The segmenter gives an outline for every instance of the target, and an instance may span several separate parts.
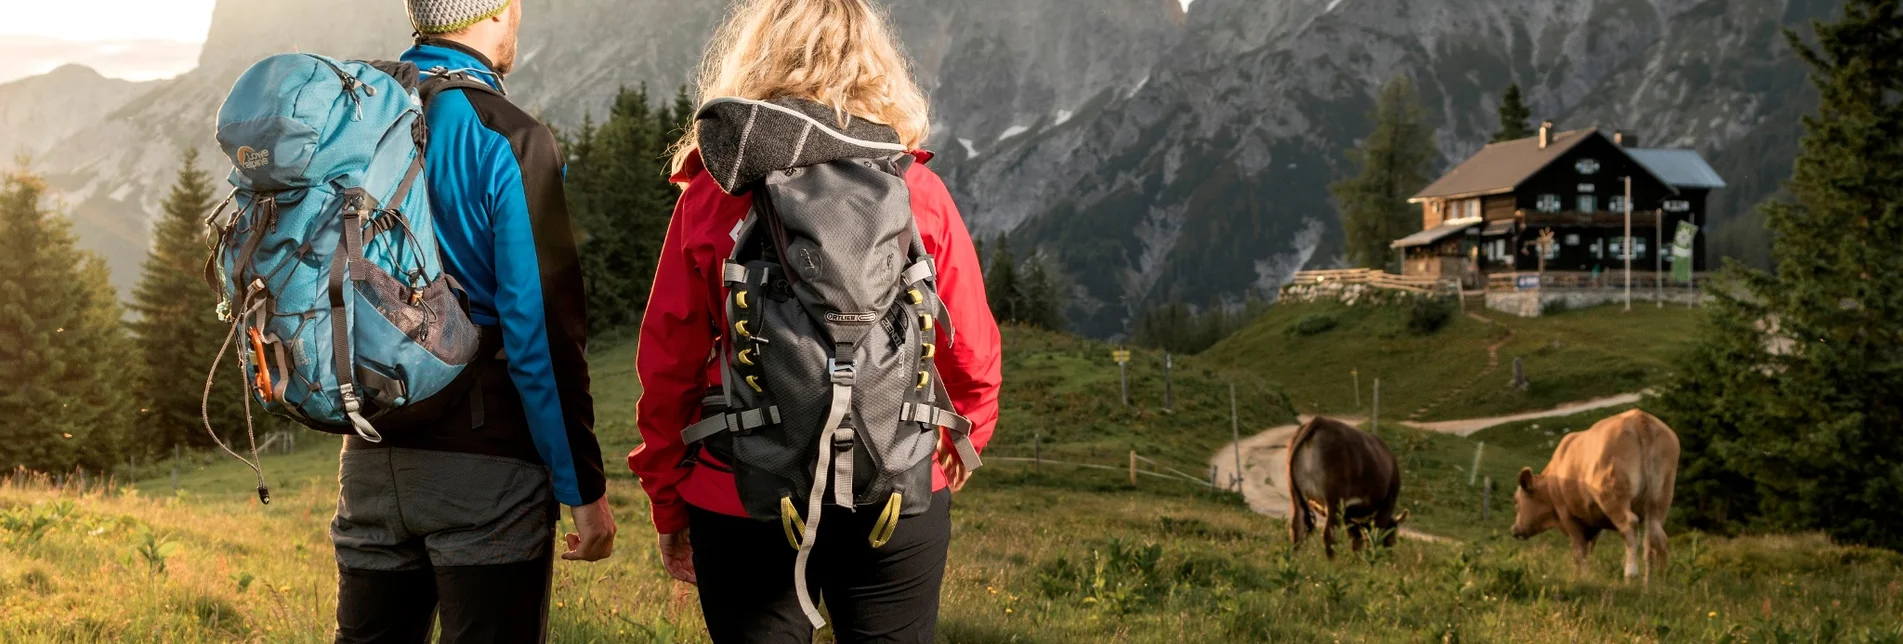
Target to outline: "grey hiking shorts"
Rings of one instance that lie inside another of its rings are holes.
[[[425,567],[470,566],[518,563],[551,556],[558,511],[545,465],[510,458],[454,452],[397,448],[345,449],[341,456],[339,504],[330,529],[338,563],[343,567],[368,570],[408,570]]]

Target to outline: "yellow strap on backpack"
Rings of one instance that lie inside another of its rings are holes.
[[[899,521],[903,502],[902,493],[894,492],[889,499],[869,537],[869,542],[872,548],[879,548],[887,544],[894,534]]]
[[[797,510],[789,497],[783,497],[781,507],[781,517],[783,529],[789,545],[797,550],[800,546],[800,537],[805,529],[805,522],[800,517]]]

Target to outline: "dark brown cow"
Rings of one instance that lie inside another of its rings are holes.
[[[1330,418],[1317,417],[1304,424],[1291,438],[1287,452],[1287,478],[1289,487],[1291,539],[1298,549],[1314,526],[1314,514],[1321,514],[1323,543],[1328,557],[1334,558],[1334,526],[1344,522],[1354,550],[1360,552],[1371,528],[1386,532],[1381,545],[1392,546],[1398,526],[1406,519],[1407,511],[1393,514],[1401,484],[1398,461],[1382,439]]]
[[[1523,467],[1515,497],[1517,512],[1511,534],[1523,540],[1555,527],[1570,536],[1578,569],[1583,575],[1595,539],[1604,529],[1616,529],[1624,538],[1626,549],[1624,574],[1627,579],[1640,575],[1642,549],[1645,555],[1644,578],[1647,583],[1655,567],[1662,573],[1668,561],[1664,523],[1671,503],[1680,448],[1677,436],[1664,422],[1645,412],[1636,409],[1603,419],[1585,431],[1565,434],[1541,475]]]

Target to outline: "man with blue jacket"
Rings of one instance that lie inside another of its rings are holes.
[[[425,642],[439,614],[442,642],[537,642],[545,639],[558,504],[568,505],[577,532],[566,536],[565,560],[597,561],[610,555],[616,528],[607,506],[600,449],[595,436],[586,357],[586,318],[581,275],[562,185],[564,161],[550,130],[507,100],[502,79],[514,66],[521,0],[406,0],[418,43],[402,55],[426,75],[458,79],[459,85],[436,94],[427,107],[426,176],[445,267],[466,290],[473,320],[483,327],[483,359],[469,376],[469,394],[431,425],[387,434],[380,445],[349,436],[342,456],[339,508],[331,529],[340,570],[337,642]]]

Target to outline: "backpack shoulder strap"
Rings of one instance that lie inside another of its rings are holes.
[[[425,109],[436,96],[445,91],[454,90],[470,90],[497,96],[503,96],[493,86],[465,73],[436,73],[432,71],[423,73],[423,77],[418,86],[418,92]]]

